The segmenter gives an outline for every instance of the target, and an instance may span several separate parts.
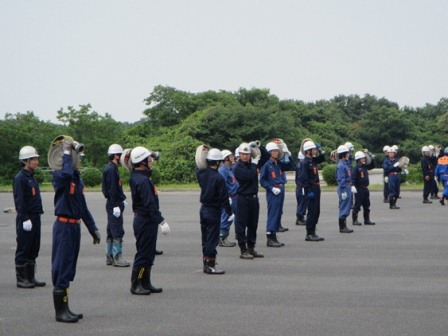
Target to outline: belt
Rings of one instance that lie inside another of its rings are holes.
[[[398,174],[398,172],[390,172],[389,175],[394,175]]]
[[[320,182],[315,182],[317,183],[312,183],[312,185],[319,186],[320,184]]]
[[[274,187],[282,187],[285,185],[283,184],[275,184]]]
[[[240,197],[251,198],[256,198],[257,196],[257,194],[252,194],[254,195],[239,195]]]
[[[82,221],[79,219],[75,219],[63,217],[57,217],[57,220],[61,222],[73,224],[78,224]]]

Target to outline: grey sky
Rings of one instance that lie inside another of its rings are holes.
[[[443,97],[448,97],[448,1],[384,0],[367,1],[359,0],[227,0],[223,1],[205,0],[79,0],[75,1],[53,0],[0,0],[0,119],[7,113],[33,111],[40,119],[55,121],[57,109],[90,103],[99,114],[110,113],[115,120],[132,122],[140,119],[145,108],[143,101],[157,84],[168,85],[184,91],[227,90],[234,91],[240,88],[267,88],[280,98],[312,101],[331,98],[340,94],[371,94],[397,102],[401,106],[423,106],[427,103],[435,104]]]

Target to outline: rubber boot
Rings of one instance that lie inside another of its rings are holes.
[[[224,247],[232,247],[236,246],[236,244],[235,242],[231,242],[229,241],[227,236],[223,236],[225,237],[220,237],[219,240],[219,246]]]
[[[266,235],[267,237],[267,246],[270,247],[274,247],[278,248],[283,246],[276,238],[276,234],[272,233]]]
[[[397,198],[398,197],[391,197],[390,200],[390,209],[400,209],[400,207],[396,206]]]
[[[67,302],[67,309],[69,314],[73,316],[78,317],[78,319],[82,319],[83,318],[83,314],[81,313],[76,313],[72,311],[71,310]],[[67,301],[69,297],[70,296],[69,293],[70,289],[68,287],[66,290]]]
[[[106,243],[106,265],[112,265],[113,263],[113,254],[112,250],[113,246],[113,242],[111,238],[107,238]]]
[[[352,223],[353,221],[352,225],[362,225],[362,223],[358,221],[358,211],[352,211]]]
[[[305,217],[303,216],[298,215],[297,217],[296,215],[296,223],[294,224],[299,225],[304,225],[306,224],[305,219]]]
[[[351,233],[354,231],[346,226],[346,219],[344,218],[339,218],[339,229],[340,233]]]
[[[226,272],[218,267],[215,259],[207,258],[206,259],[206,274],[223,274]]]
[[[433,202],[428,199],[429,198],[424,198],[422,203],[425,204],[432,204]],[[432,197],[431,199],[433,199]]]
[[[151,272],[152,266],[148,266],[145,270],[144,275],[142,281],[142,285],[144,289],[149,290],[150,290],[151,293],[160,293],[164,290],[162,288],[158,288],[153,286],[151,282]]]
[[[114,238],[112,247],[113,259],[113,266],[118,267],[129,267],[130,263],[122,259],[122,240],[120,239],[115,239]]]
[[[239,244],[240,249],[241,253],[240,255],[240,259],[250,259],[248,260],[254,259],[254,256],[250,254],[246,246],[246,244]]]
[[[32,283],[37,287],[43,287],[47,284],[44,282],[42,282],[35,279],[36,267],[36,262],[34,261],[28,261],[26,265],[28,279],[30,283]]]
[[[54,288],[53,293],[53,297],[55,310],[56,314],[55,317],[57,322],[73,323],[78,322],[79,318],[77,315],[72,315],[68,307],[68,299],[69,301],[68,293],[68,289],[64,288]]]
[[[142,281],[144,276],[145,270],[144,266],[140,268],[134,268],[132,269],[131,280],[131,285],[130,292],[135,295],[150,295],[151,291],[149,289],[145,289],[142,285]]]
[[[27,268],[26,264],[24,265],[15,265],[16,271],[17,288],[34,288],[35,284],[29,281],[29,277],[27,275]]]
[[[315,232],[315,230],[311,229],[307,229],[307,234],[305,240],[306,241],[311,241],[313,242],[322,241],[325,239],[322,237],[318,236]]]
[[[370,219],[370,210],[364,210],[363,214],[364,220],[364,224],[367,225],[375,225],[375,222],[372,222]]]
[[[248,253],[254,257],[252,258],[264,258],[264,256],[263,254],[258,252],[254,249],[255,247],[255,245],[253,244],[248,244]]]

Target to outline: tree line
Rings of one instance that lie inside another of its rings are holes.
[[[276,137],[283,139],[294,154],[298,151],[302,139],[309,138],[321,144],[328,153],[347,141],[353,142],[356,149],[365,148],[379,155],[384,145],[398,144],[400,155],[407,155],[413,163],[419,160],[421,147],[426,144],[437,144],[448,145],[448,98],[443,98],[435,105],[427,104],[423,107],[400,107],[397,103],[370,95],[340,95],[328,100],[309,102],[298,100],[281,100],[267,89],[254,88],[250,89],[241,88],[235,92],[225,91],[211,91],[192,93],[161,85],[155,87],[145,101],[147,107],[138,123],[118,122],[109,114],[102,115],[92,109],[90,104],[62,109],[56,112],[59,124],[41,120],[32,112],[8,114],[0,121],[0,133],[4,141],[0,155],[0,183],[10,184],[19,167],[18,152],[23,145],[32,145],[38,149],[41,157],[40,166],[46,166],[46,158],[51,140],[58,135],[66,133],[87,146],[83,166],[102,170],[107,161],[107,147],[113,143],[120,143],[125,149],[140,145],[163,152],[155,166],[160,173],[161,183],[185,183],[195,181],[195,166],[194,155],[197,145],[204,143],[216,148],[233,150],[243,141],[259,140],[264,144]]]

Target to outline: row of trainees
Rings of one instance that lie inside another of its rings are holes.
[[[266,234],[268,247],[281,247],[285,245],[278,240],[277,232],[287,231],[281,224],[285,191],[286,177],[285,170],[296,170],[297,225],[306,225],[306,241],[321,241],[325,239],[315,234],[320,212],[320,185],[318,167],[325,159],[325,153],[321,147],[310,140],[303,143],[303,154],[296,166],[286,145],[273,142],[268,143],[265,148],[261,146],[261,157],[251,157],[251,144],[242,143],[237,150],[239,157],[235,161],[231,151],[211,149],[207,157],[208,168],[197,172],[202,190],[201,198],[203,217],[208,219],[203,221],[203,245],[211,248],[204,250],[204,260],[216,258],[216,241],[207,242],[206,237],[213,237],[217,241],[218,216],[211,216],[211,209],[216,212],[217,208],[221,207],[219,246],[230,247],[237,245],[228,239],[231,222],[235,214],[235,228],[238,244],[241,250],[240,259],[251,259],[263,256],[254,250],[258,223],[259,206],[258,199],[258,182],[266,191],[267,213]],[[366,154],[360,151],[355,154],[356,165],[352,169],[349,163],[350,151],[346,146],[339,146],[338,151],[339,159],[336,173],[338,182],[339,208],[339,229],[342,234],[354,232],[346,226],[346,220],[352,207],[351,194],[356,195],[353,213],[354,225],[361,225],[357,220],[358,213],[363,206],[365,225],[375,225],[370,219],[370,203],[368,170],[374,168],[374,163],[366,164]],[[219,183],[210,183],[208,175],[212,175]],[[219,190],[219,197],[211,197],[213,190]],[[215,273],[217,269],[210,269],[210,273]],[[223,177],[224,182],[219,178],[219,174]],[[280,153],[284,153],[284,157],[280,158]],[[230,202],[227,206],[227,196]]]
[[[83,318],[83,314],[71,311],[68,304],[70,283],[75,279],[77,259],[79,254],[81,231],[80,224],[82,219],[93,239],[93,244],[100,244],[101,237],[84,195],[84,183],[79,172],[81,155],[76,151],[72,141],[64,140],[61,144],[61,167],[53,172],[54,202],[54,211],[56,219],[53,225],[52,239],[51,272],[53,287],[53,298],[56,322],[76,323]],[[137,251],[135,255],[131,275],[131,294],[144,295],[162,292],[162,288],[154,287],[151,282],[151,270],[154,260],[158,230],[159,226],[163,234],[168,234],[170,229],[159,209],[157,190],[150,178],[153,159],[152,152],[143,147],[135,147],[130,154],[131,169],[130,184],[132,198],[133,228]],[[34,147],[24,146],[19,153],[22,169],[14,178],[13,191],[16,213],[16,236],[17,246],[15,257],[17,288],[43,287],[47,284],[35,279],[36,263],[40,248],[41,232],[41,217],[43,209],[39,185],[33,174],[39,163],[39,155]],[[126,203],[118,170],[118,163],[123,150],[120,145],[111,145],[108,152],[110,161],[103,174],[103,192],[106,198],[106,210],[108,219],[106,265],[129,266],[121,257],[122,239],[124,235],[123,222],[123,213]]]

